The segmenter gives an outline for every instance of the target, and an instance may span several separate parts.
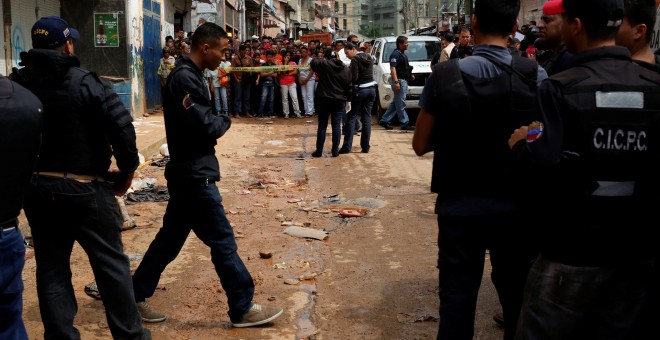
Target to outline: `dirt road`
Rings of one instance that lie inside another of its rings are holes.
[[[286,309],[284,315],[268,326],[245,329],[232,329],[227,316],[226,298],[212,266],[208,249],[192,233],[180,255],[164,272],[158,290],[149,303],[169,316],[165,322],[145,325],[152,331],[154,339],[435,339],[438,325],[437,223],[433,211],[435,196],[429,192],[432,156],[417,157],[411,149],[412,132],[386,131],[374,123],[370,154],[359,153],[359,136],[354,140],[355,152],[337,157],[311,158],[316,138],[316,118],[310,119],[276,119],[271,125],[268,120],[237,119],[216,148],[223,178],[219,184],[228,216],[235,230],[240,252],[256,283],[256,302],[280,305]],[[72,259],[73,281],[80,307],[75,322],[84,339],[110,339],[101,302],[84,294],[84,286],[94,280],[87,258],[80,247],[76,245]],[[124,245],[134,270],[161,225],[166,202],[147,202],[128,204],[128,210],[138,224],[137,228],[123,232]],[[500,309],[486,268],[478,307],[476,339],[500,339],[502,333],[490,319]],[[34,259],[29,257],[24,271],[25,291],[24,319],[31,339],[41,338],[43,333],[36,296]],[[326,240],[315,240],[293,237],[282,232],[290,225],[300,225],[328,232]],[[147,166],[140,171],[142,178],[155,178],[157,185],[165,185],[162,166]],[[368,212],[362,217],[341,217],[336,211],[341,208],[364,209]],[[272,252],[272,259],[261,259],[259,252]]]

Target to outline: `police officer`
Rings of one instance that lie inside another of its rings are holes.
[[[37,290],[42,321],[44,325],[44,338],[77,339],[80,335],[73,323],[77,309],[75,294],[71,282],[70,258],[73,245],[77,241],[87,253],[101,296],[108,297],[103,301],[112,338],[131,339],[150,338],[148,330],[143,330],[139,313],[133,297],[129,261],[124,253],[120,235],[122,220],[115,196],[123,195],[131,184],[133,173],[139,164],[131,115],[122,104],[117,94],[103,84],[96,74],[79,68],[80,62],[74,54],[74,41],[80,34],[59,16],[41,17],[33,26],[31,32],[33,47],[30,51],[21,53],[23,69],[13,71],[12,78],[33,92],[45,104],[43,142],[33,178],[25,200],[25,212],[31,228],[35,247]],[[108,173],[113,154],[118,168]]]
[[[472,339],[474,335],[475,307],[484,268],[484,259],[488,249],[492,266],[492,279],[502,306],[504,321],[504,339],[509,340],[514,338],[527,272],[537,254],[534,244],[534,228],[529,226],[527,216],[526,180],[523,173],[517,171],[506,142],[512,130],[530,119],[533,110],[537,84],[548,76],[535,62],[523,57],[511,55],[508,49],[508,36],[515,26],[520,7],[520,0],[492,0],[476,2],[472,19],[477,40],[472,57],[456,58],[436,64],[419,100],[421,107],[413,140],[413,148],[418,156],[434,150],[431,190],[438,194],[435,209],[438,216],[438,266],[440,274],[440,320],[437,339]],[[504,108],[496,113],[492,107]]]
[[[396,48],[390,56],[390,63],[391,79],[390,84],[394,92],[394,97],[388,108],[378,123],[386,129],[392,129],[390,122],[396,113],[401,126],[401,130],[413,130],[416,128],[411,123],[405,109],[406,105],[405,102],[408,85],[408,81],[414,80],[414,75],[412,75],[412,70],[405,52],[408,48],[408,38],[404,36],[399,36],[396,40]]]
[[[367,54],[362,51],[358,51],[358,45],[352,42],[347,42],[345,49],[345,54],[351,61],[350,66],[353,88],[352,109],[347,114],[347,124],[345,124],[347,131],[344,135],[344,141],[339,153],[341,154],[350,153],[352,149],[352,144],[356,119],[359,113],[363,127],[360,142],[362,153],[368,153],[370,149],[371,115],[371,111],[375,97],[375,89],[376,83],[373,77],[373,59]]]
[[[43,122],[42,105],[37,97],[20,85],[0,75],[0,158],[5,165],[0,170],[0,220],[0,339],[28,339],[22,316],[22,294],[23,290],[22,271],[25,260],[25,246],[17,222],[22,206],[24,194],[33,171],[41,139],[41,133]]]
[[[252,327],[270,322],[282,315],[283,309],[254,303],[254,281],[239,255],[232,227],[225,214],[221,195],[216,184],[220,179],[220,168],[215,153],[216,141],[231,127],[231,118],[227,115],[217,114],[203,76],[203,69],[217,69],[228,44],[227,33],[216,24],[208,22],[197,27],[192,40],[191,53],[183,56],[178,65],[169,76],[164,97],[164,118],[170,156],[165,172],[170,196],[162,227],[150,245],[133,277],[135,299],[143,306],[148,307],[145,300],[154,294],[161,275],[168,264],[174,260],[181,250],[191,230],[206,244],[211,248],[211,259],[227,297],[229,317],[234,327]],[[165,316],[149,308],[145,314],[147,321],[156,322],[165,320]]]
[[[560,10],[563,19],[562,38],[573,57],[565,70],[552,76],[540,85],[536,107],[539,123],[515,131],[509,142],[522,157],[530,157],[534,164],[541,164],[550,176],[538,179],[537,183],[550,182],[543,195],[561,198],[550,200],[539,209],[547,207],[551,213],[539,212],[548,223],[543,227],[541,254],[530,271],[518,331],[521,339],[583,339],[590,338],[625,339],[642,304],[657,238],[653,237],[657,223],[658,193],[660,189],[658,162],[660,155],[660,74],[633,63],[628,48],[615,45],[615,39],[624,17],[624,0],[563,0]]]

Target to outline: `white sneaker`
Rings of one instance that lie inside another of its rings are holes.
[[[232,322],[232,326],[238,328],[249,327],[264,324],[274,320],[280,316],[283,312],[283,309],[276,307],[264,306],[254,303],[248,312],[243,317],[239,322]]]

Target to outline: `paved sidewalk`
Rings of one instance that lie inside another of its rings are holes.
[[[158,155],[160,146],[166,142],[164,122],[164,117],[162,109],[158,109],[158,110],[151,112],[148,117],[143,117],[142,115],[134,117],[134,124],[136,132],[136,141],[138,152],[148,160],[152,159],[154,155]]]

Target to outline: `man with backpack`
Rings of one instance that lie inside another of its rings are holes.
[[[519,312],[522,303],[525,280],[536,252],[527,215],[532,211],[525,206],[530,185],[525,174],[515,171],[516,166],[507,143],[509,136],[519,122],[528,122],[532,112],[537,84],[548,76],[534,61],[518,56],[512,56],[507,48],[508,37],[514,30],[520,7],[520,0],[476,1],[472,24],[478,43],[471,57],[452,59],[435,66],[422,94],[412,147],[419,156],[434,150],[431,190],[438,194],[435,211],[438,215],[438,223],[440,319],[438,339],[469,339],[473,337],[477,297],[483,273],[486,250],[490,251],[493,282],[498,293],[503,310],[505,323],[504,339],[513,339]]]

